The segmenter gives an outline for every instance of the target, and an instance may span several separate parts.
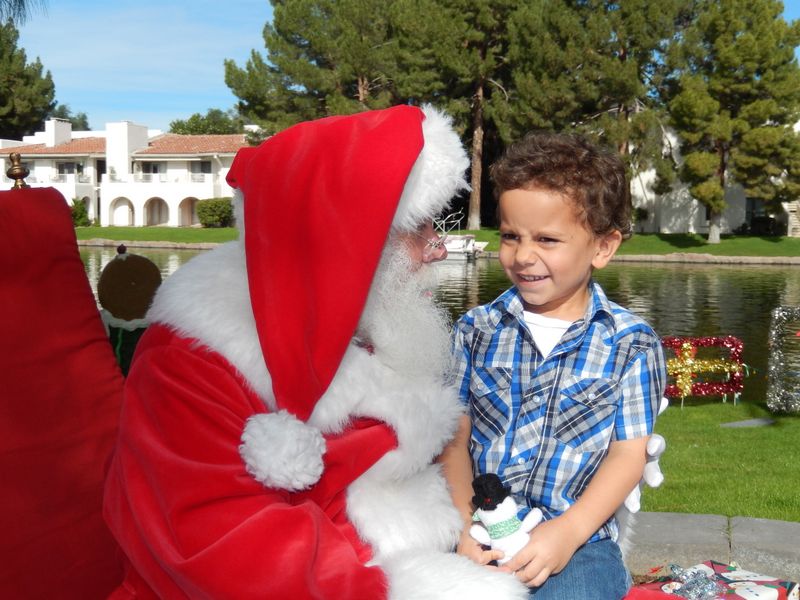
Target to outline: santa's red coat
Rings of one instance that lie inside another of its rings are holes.
[[[304,493],[267,489],[248,475],[237,449],[247,417],[265,411],[264,402],[251,392],[236,370],[218,354],[176,334],[164,326],[153,325],[143,338],[127,382],[119,441],[106,485],[105,517],[129,560],[126,579],[114,597],[159,598],[381,598],[386,596],[386,580],[380,568],[365,566],[372,551],[359,538],[344,511],[345,488],[397,443],[391,429],[377,421],[359,420],[341,435],[326,438],[325,470],[319,483]]]

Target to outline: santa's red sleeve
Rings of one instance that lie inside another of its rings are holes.
[[[343,508],[346,484],[369,467],[397,442],[384,424],[366,423],[355,430],[361,452],[352,453],[349,433],[329,440],[323,476],[316,489],[300,494],[265,488],[248,474],[237,450],[246,418],[265,409],[262,401],[246,387],[237,372],[219,355],[180,338],[162,326],[151,326],[141,343],[126,385],[119,439],[106,484],[104,515],[129,562],[126,579],[115,597],[216,599],[279,598],[385,598],[387,582],[381,569],[366,566],[371,549],[360,541]]]

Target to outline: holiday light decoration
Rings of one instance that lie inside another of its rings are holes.
[[[742,362],[743,341],[733,336],[715,337],[689,337],[669,336],[662,339],[663,346],[674,351],[675,357],[667,360],[667,373],[675,378],[675,382],[666,386],[665,395],[669,397],[679,397],[683,400],[688,396],[722,395],[725,402],[728,394],[732,394],[735,405],[743,386],[743,378],[746,367]],[[716,347],[728,350],[728,358],[697,358],[698,348]],[[701,373],[723,374],[727,379],[721,381],[695,381]]]
[[[800,413],[800,357],[791,354],[787,356],[784,345],[787,335],[787,326],[793,324],[792,329],[800,329],[800,307],[778,306],[772,312],[772,318],[768,342],[769,347],[767,403],[769,409],[774,412]],[[800,331],[796,331],[794,335],[800,335]]]

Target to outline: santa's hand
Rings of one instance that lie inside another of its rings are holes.
[[[323,458],[326,448],[325,440],[319,430],[299,420],[285,410],[274,413],[264,413],[251,416],[247,421],[241,438],[242,443],[239,447],[239,451],[249,473],[258,481],[267,487],[292,491],[307,489],[318,481],[324,468]]]

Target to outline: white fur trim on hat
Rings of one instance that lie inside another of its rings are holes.
[[[280,411],[276,413],[262,413],[251,416],[246,422],[239,451],[249,473],[258,481],[267,487],[295,491],[309,488],[319,480],[324,468],[322,457],[326,449],[325,441],[320,431],[302,422],[286,411]]]
[[[392,225],[395,230],[408,231],[415,229],[424,220],[433,218],[444,210],[459,191],[470,188],[463,176],[469,164],[469,159],[458,136],[452,127],[452,119],[431,106],[427,105],[422,108],[425,118],[422,124],[424,145],[406,181]]]

